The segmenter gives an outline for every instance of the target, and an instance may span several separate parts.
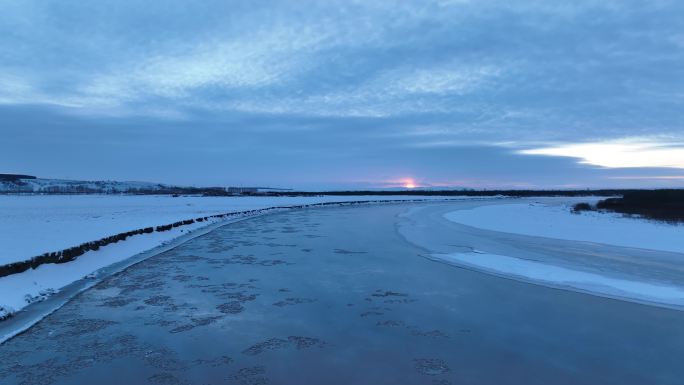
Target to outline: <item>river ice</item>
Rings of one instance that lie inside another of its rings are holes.
[[[679,359],[684,353],[684,312],[614,300],[514,281],[455,267],[426,258],[426,250],[407,242],[397,230],[406,209],[424,204],[300,210],[269,215],[230,224],[146,260],[115,275],[79,295],[31,329],[0,346],[0,381],[4,384],[285,384],[321,383],[332,384],[567,384],[590,383],[613,384],[679,384],[684,372]]]

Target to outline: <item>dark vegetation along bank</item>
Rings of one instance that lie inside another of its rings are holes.
[[[579,203],[573,207],[573,211],[577,212],[586,211],[605,211],[637,216],[649,219],[671,223],[684,223],[684,190],[678,189],[676,190],[638,190],[625,192],[622,197],[605,199],[600,201],[594,206],[587,203]]]
[[[335,205],[339,206],[344,205],[354,205],[370,203],[393,202],[413,202],[422,201],[419,199],[407,199],[405,200],[384,201],[378,200],[352,201],[344,202],[329,202],[290,206],[276,206],[268,208],[226,213],[195,218],[176,222],[169,224],[143,228],[129,231],[110,236],[97,240],[84,243],[77,246],[54,252],[48,252],[23,261],[0,265],[0,277],[21,273],[30,269],[34,269],[43,264],[50,263],[60,264],[72,261],[89,251],[94,251],[104,246],[126,240],[128,238],[137,235],[168,231],[175,228],[192,224],[198,222],[209,221],[215,219],[221,219],[236,218],[256,215],[275,210],[296,209]]]
[[[11,182],[19,182],[23,179],[36,179],[36,177],[35,176],[20,174],[0,174],[0,181]]]

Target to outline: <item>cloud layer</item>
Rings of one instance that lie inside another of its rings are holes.
[[[620,140],[592,143],[577,143],[522,150],[518,153],[529,155],[543,155],[579,158],[581,163],[609,168],[665,168],[684,169],[684,143],[678,142],[662,141],[646,138],[630,138]]]
[[[443,164],[464,164],[470,147],[492,156],[485,180],[544,186],[566,184],[529,168],[513,174],[497,157],[510,157],[522,165],[531,160],[574,168],[575,160],[549,157],[572,157],[583,161],[588,183],[595,183],[592,167],[682,168],[681,148],[650,142],[626,143],[624,138],[666,137],[680,144],[684,139],[684,15],[684,4],[676,1],[578,1],[566,4],[529,0],[514,3],[497,1],[207,1],[196,4],[182,1],[126,1],[85,3],[68,1],[0,1],[0,114],[6,139],[23,150],[27,160],[22,164],[6,153],[0,160],[22,171],[54,171],[28,160],[42,144],[26,140],[26,132],[78,138],[62,145],[106,146],[98,140],[116,142],[119,153],[135,153],[140,136],[151,138],[174,137],[176,141],[161,140],[181,154],[190,151],[199,163],[211,153],[213,161],[234,162],[247,146],[259,157],[283,157],[294,170],[311,161],[336,167],[333,162],[347,162],[349,168],[339,167],[339,180],[398,180],[440,170],[431,181],[475,181],[467,175],[480,168],[446,171]],[[359,171],[350,158],[384,165]],[[38,127],[25,115],[39,114],[51,118]],[[377,161],[378,154],[403,160],[392,171],[390,162]],[[94,175],[97,171],[84,166],[76,175]],[[268,182],[269,171],[255,166]],[[147,150],[165,157],[166,149]],[[608,184],[616,182],[607,175],[599,179]],[[215,180],[204,174],[197,183]],[[236,172],[237,180],[252,181]],[[88,140],[93,129],[101,134]],[[133,173],[130,178],[150,177]]]

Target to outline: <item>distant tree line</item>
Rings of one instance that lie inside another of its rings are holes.
[[[594,206],[587,203],[578,203],[573,208],[574,212],[599,210],[639,216],[644,218],[674,223],[684,222],[684,190],[680,189],[664,189],[660,190],[637,190],[625,192],[622,197],[605,199],[600,201]]]
[[[534,197],[555,196],[562,197],[601,196],[618,196],[633,191],[641,191],[639,190],[626,189],[562,190],[475,190],[471,189],[457,190],[420,190],[413,189],[409,190],[361,190],[339,191],[309,192],[269,192],[261,195],[278,196],[348,196],[357,195],[380,196],[398,195],[401,196],[461,196],[484,197],[500,196],[517,197]]]
[[[22,179],[36,179],[36,177],[35,176],[19,174],[0,174],[0,181],[14,182],[19,180]]]
[[[490,197],[499,195],[513,197],[531,197],[554,196],[576,197],[583,196],[618,196],[652,190],[622,189],[549,190],[513,190],[509,189],[485,190],[466,189],[456,190],[428,190],[413,189],[409,190],[348,190],[315,192],[303,191],[271,191],[259,192],[245,191],[238,195],[307,197],[316,196],[352,196],[356,195],[377,196],[388,196],[392,195],[405,196],[475,196]],[[40,187],[36,190],[20,180],[7,181],[10,183],[0,194],[34,193],[43,194],[92,194],[165,195],[179,196],[184,195],[219,196],[233,196],[237,194],[232,191],[228,191],[223,187],[188,187],[168,186],[159,184],[152,187],[129,187],[117,186],[105,181],[83,182],[70,182],[60,185]],[[670,190],[674,191],[684,191],[684,190]],[[0,177],[0,182],[4,181]]]

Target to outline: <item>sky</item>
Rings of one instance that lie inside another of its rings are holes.
[[[684,187],[684,1],[648,1],[614,0],[558,2],[545,0],[337,1],[175,1],[0,0],[0,172],[30,174],[48,178],[131,180],[203,186],[251,185],[314,189],[402,187],[515,188]]]

